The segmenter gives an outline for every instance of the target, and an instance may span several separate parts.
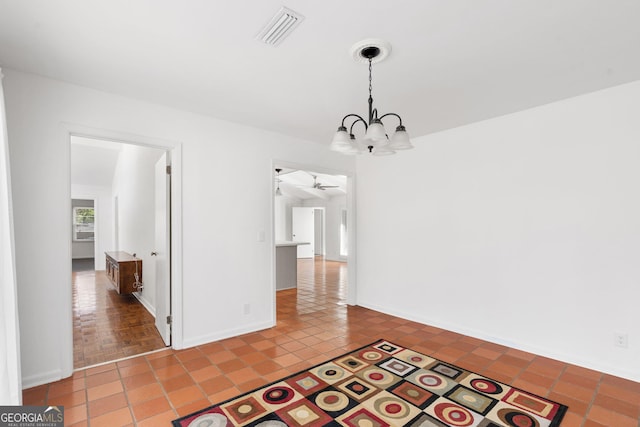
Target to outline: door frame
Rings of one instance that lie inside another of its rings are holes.
[[[322,243],[321,254],[323,258],[326,257],[326,208],[321,206],[314,206],[314,234],[316,234],[315,223],[315,211],[322,211],[321,228],[321,239]],[[318,256],[318,255],[314,247],[314,256]],[[314,242],[316,246],[317,246],[317,242]]]
[[[268,178],[271,182],[270,188],[271,194],[270,201],[271,205],[270,212],[270,234],[271,244],[269,249],[271,254],[271,285],[273,302],[272,307],[272,321],[275,326],[276,322],[276,259],[275,236],[275,193],[277,185],[275,177],[275,168],[281,168],[303,170],[310,170],[329,175],[343,175],[347,177],[347,192],[346,196],[347,222],[349,225],[347,230],[348,238],[348,254],[346,258],[347,268],[347,296],[346,300],[347,304],[353,306],[357,305],[357,276],[356,272],[357,268],[356,221],[356,185],[354,172],[337,169],[332,169],[316,165],[298,163],[276,159],[272,159],[267,180]]]
[[[171,153],[166,149],[154,166],[154,190],[155,194],[154,207],[154,250],[155,254],[153,263],[155,283],[155,326],[165,344],[170,347],[172,340],[171,323],[167,320],[171,318],[171,289],[170,264],[172,257],[170,244],[171,234],[170,212],[171,208]],[[168,286],[168,290],[162,290],[161,282],[164,286]],[[158,277],[165,277],[168,282],[166,283]],[[168,257],[169,263],[163,261]],[[169,274],[158,273],[162,271]],[[162,222],[158,220],[162,217]]]
[[[83,137],[165,150],[170,153],[172,172],[171,182],[170,225],[171,256],[170,293],[172,324],[172,347],[176,349],[184,348],[182,303],[183,299],[183,261],[182,252],[183,244],[182,221],[182,144],[177,141],[170,140],[90,127],[84,125],[69,123],[61,123],[61,133],[68,147],[72,136]],[[60,346],[63,378],[69,376],[73,373],[73,339],[72,302],[70,294],[66,301],[65,311],[68,315],[67,327],[62,330]],[[71,239],[69,239],[68,256],[68,277],[71,277]],[[68,194],[67,200],[71,200],[71,180],[69,171],[67,188]],[[69,157],[69,169],[71,165]]]

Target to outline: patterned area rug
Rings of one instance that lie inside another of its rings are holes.
[[[484,377],[384,340],[380,340],[367,346],[258,389],[173,421],[174,427],[212,427],[245,426],[277,427],[284,426],[338,426],[361,427],[402,426],[431,427],[463,426],[478,427],[557,427],[566,412],[566,406]]]

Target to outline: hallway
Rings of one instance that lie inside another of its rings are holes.
[[[165,345],[154,325],[155,319],[133,295],[119,295],[109,281],[104,271],[95,271],[76,267],[72,273],[73,291],[73,330],[74,368],[76,369],[164,348]]]
[[[179,351],[169,349],[76,372],[71,378],[24,390],[24,405],[65,405],[66,426],[169,426],[171,420],[299,371],[381,338],[389,340],[486,376],[532,392],[570,406],[561,427],[637,427],[640,416],[640,384],[591,370],[359,307],[345,306],[346,264],[319,259],[299,261],[299,288],[279,292],[277,296],[278,318],[276,327]]]

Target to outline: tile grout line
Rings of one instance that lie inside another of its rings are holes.
[[[118,362],[114,362],[115,369],[117,370],[118,374],[118,376],[120,380],[127,405],[127,407],[129,410],[134,427],[138,426],[137,425],[137,421],[135,417],[135,415],[133,411],[133,407],[130,402],[128,392],[125,386],[124,379],[121,372],[120,373],[120,368],[117,363]]]
[[[173,405],[169,396],[169,394],[166,390],[164,385],[160,379],[157,375],[156,369],[149,359],[145,355],[145,358],[149,364],[153,375],[156,380],[156,382],[160,387],[165,398],[174,412],[174,416],[178,413],[174,408],[173,410]],[[182,362],[177,358],[176,354],[176,350],[172,349],[172,353],[166,357],[175,357],[180,364]],[[158,358],[151,360],[157,360]],[[151,418],[151,416],[146,418]],[[142,421],[144,420],[139,420]]]
[[[567,369],[567,365],[563,363],[563,367],[559,375],[556,376],[553,382],[553,383],[549,389],[546,396],[543,397],[548,397],[552,390],[554,390],[556,386],[560,381],[560,378],[565,374]],[[567,406],[567,410],[563,416],[563,418],[567,415],[569,407],[568,405],[564,405]],[[531,361],[532,364],[535,359],[535,358]]]
[[[594,403],[599,391],[601,383],[602,383],[603,377],[601,377],[599,381],[597,383],[593,393],[590,401],[585,412],[583,421],[582,422],[580,427],[584,427],[586,423],[588,421],[588,416]],[[639,426],[640,424],[640,419],[639,421]]]
[[[87,427],[91,427],[91,421],[89,407],[89,388],[87,384],[87,379],[86,370],[83,375],[84,386],[85,396],[85,402],[87,422]]]
[[[211,401],[208,396],[209,396],[196,379],[191,376],[191,371],[187,369],[182,360],[176,356],[176,357],[183,368],[188,374],[190,379],[193,381],[196,386],[202,393],[205,397],[207,401],[211,404]],[[201,353],[203,357],[205,357],[207,361],[217,368],[217,365],[212,362],[207,355],[203,353],[198,347],[192,347]],[[174,410],[178,418],[182,418],[178,411],[178,408],[175,407],[171,399],[168,399],[170,404]],[[187,404],[192,403],[191,401]]]

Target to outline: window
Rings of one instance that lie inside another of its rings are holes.
[[[94,235],[95,227],[95,212],[93,207],[73,207],[73,241],[94,241],[95,233]]]

